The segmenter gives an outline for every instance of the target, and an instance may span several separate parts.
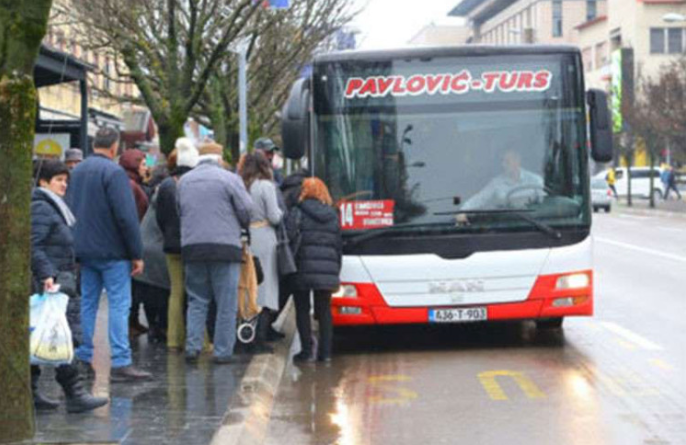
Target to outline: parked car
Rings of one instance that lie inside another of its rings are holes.
[[[651,171],[650,167],[632,167],[631,170],[632,179],[631,183],[632,193],[632,197],[646,198],[647,200],[650,196],[650,181]],[[625,197],[628,195],[628,172],[626,167],[619,167],[615,169],[615,175],[616,181],[615,185],[618,195]],[[664,194],[663,184],[660,179],[662,169],[655,167],[652,171],[652,175],[654,179],[654,191],[655,199],[661,199]],[[594,176],[593,179],[606,179],[609,170],[604,170]]]
[[[605,212],[609,213],[612,205],[613,195],[605,179],[596,177],[591,180],[591,197],[593,209],[594,212],[598,212],[602,208]]]

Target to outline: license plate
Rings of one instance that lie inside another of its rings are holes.
[[[436,323],[458,323],[483,321],[488,319],[487,308],[483,307],[472,307],[474,308],[451,309],[429,309],[429,322]]]

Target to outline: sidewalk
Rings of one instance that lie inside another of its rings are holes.
[[[183,353],[168,353],[165,345],[149,344],[145,335],[132,344],[135,364],[154,374],[154,381],[132,384],[109,384],[109,347],[107,337],[107,316],[106,301],[103,297],[98,317],[98,325],[96,333],[96,355],[94,361],[96,380],[87,384],[93,386],[95,396],[110,396],[110,404],[91,413],[77,414],[67,414],[63,405],[64,397],[54,379],[52,369],[44,368],[40,386],[44,393],[62,402],[62,406],[55,412],[37,414],[34,444],[59,443],[63,444],[112,443],[131,445],[164,444],[193,445],[210,443],[215,432],[221,425],[233,397],[247,368],[251,356],[245,356],[244,363],[233,365],[213,365],[209,355],[203,356],[197,365],[186,365]]]
[[[632,201],[632,207],[628,207],[625,197],[618,202],[613,202],[614,208],[623,213],[627,213],[644,216],[682,217],[686,217],[686,201],[683,200],[677,201],[675,197],[668,201],[659,200],[654,204],[656,204],[655,208],[650,208],[650,203],[648,199],[644,199],[634,198]]]

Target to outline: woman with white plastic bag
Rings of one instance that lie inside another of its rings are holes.
[[[33,363],[44,353],[43,363],[51,362],[50,357],[54,357],[60,361],[65,351],[40,351],[40,346],[50,343],[40,333],[52,327],[56,339],[64,339],[65,335],[71,335],[72,341],[77,342],[80,329],[80,321],[76,266],[71,228],[75,223],[75,219],[69,208],[62,199],[66,192],[69,178],[69,170],[64,163],[56,160],[39,160],[35,165],[35,177],[38,185],[33,192],[31,207],[31,266],[35,293],[39,295],[33,297],[32,319],[31,323],[33,332],[31,338],[33,359],[31,369],[33,398],[36,410],[55,410],[60,404],[39,393],[38,386],[41,368]],[[108,398],[92,397],[85,388],[77,366],[71,363],[64,363],[56,367],[55,377],[66,395],[66,407],[68,412],[75,413],[93,410],[108,403]],[[60,323],[56,322],[65,312],[69,330],[67,334]],[[45,313],[40,315],[39,305]],[[58,288],[61,293],[54,293]],[[59,312],[58,316],[53,312]]]

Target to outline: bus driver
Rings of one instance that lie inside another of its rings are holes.
[[[517,151],[510,149],[503,154],[502,165],[503,173],[494,178],[479,192],[470,198],[461,206],[459,210],[491,210],[512,207],[523,207],[528,202],[542,198],[544,191],[544,181],[539,175],[526,170],[521,167],[521,156]]]

